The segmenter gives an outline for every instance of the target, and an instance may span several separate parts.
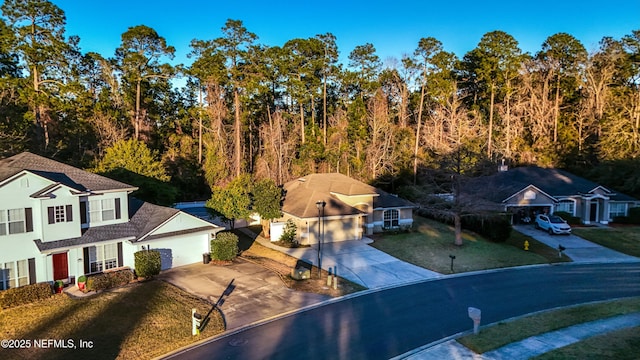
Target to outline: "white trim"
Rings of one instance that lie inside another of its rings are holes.
[[[530,184],[512,195],[503,200],[502,203],[508,202],[510,200],[515,197],[519,194],[522,193],[527,190],[532,188],[536,190],[542,194],[553,200],[557,200],[556,198],[543,191],[534,185]],[[538,205],[530,205],[533,206],[540,206]]]

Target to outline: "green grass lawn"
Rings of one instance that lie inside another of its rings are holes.
[[[640,257],[640,226],[626,226],[622,227],[600,227],[584,228],[576,227],[571,230],[576,235],[590,241],[620,252],[633,256]]]
[[[191,335],[191,309],[195,308],[200,312],[205,314],[213,307],[209,303],[162,281],[154,280],[145,282],[130,284],[122,288],[79,299],[73,299],[64,294],[57,294],[46,300],[14,308],[0,310],[0,339],[22,339],[32,341],[29,349],[1,349],[1,359],[149,359],[166,353],[204,338],[212,336],[224,331],[224,322],[218,311],[212,311],[209,322],[199,337]],[[63,341],[66,345],[70,339],[77,348],[62,349],[60,348],[36,349],[34,341],[38,339],[48,339]],[[80,348],[80,340],[92,342],[93,348]]]
[[[451,259],[449,255],[455,256],[453,268],[454,273],[497,268],[565,261],[570,261],[564,256],[559,259],[557,251],[520,233],[513,231],[509,240],[504,243],[496,243],[488,241],[473,233],[463,232],[463,246],[454,246],[454,231],[451,226],[425,218],[416,216],[414,220],[413,230],[409,233],[389,234],[375,236],[372,246],[402,260],[440,273],[451,274]],[[524,251],[524,241],[529,241],[529,251]]]
[[[482,329],[478,335],[468,335],[457,339],[460,343],[477,353],[484,353],[501,347],[513,342],[519,341],[530,337],[574,325],[624,314],[628,314],[640,311],[640,297],[636,297],[606,302],[595,303],[545,312],[507,322],[502,322]],[[596,358],[611,358],[605,356],[595,357]],[[635,339],[639,339],[640,335],[636,334]],[[584,359],[579,356],[572,359]],[[637,350],[634,354],[640,354]]]
[[[544,354],[533,358],[537,360],[562,360],[567,359],[596,360],[605,359],[628,360],[637,360],[640,355],[640,327],[635,327],[616,331],[591,338]]]

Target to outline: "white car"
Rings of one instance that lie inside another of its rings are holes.
[[[571,226],[567,224],[567,222],[560,217],[555,215],[548,215],[540,214],[536,216],[535,225],[536,229],[541,229],[548,232],[550,235],[557,234],[571,234]]]

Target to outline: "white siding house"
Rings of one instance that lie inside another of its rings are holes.
[[[144,249],[161,249],[164,256],[163,269],[196,262],[202,259],[202,253],[208,251],[209,241],[214,233],[222,228],[175,209],[163,207],[143,202],[129,196],[136,188],[129,185],[39,156],[26,152],[0,161],[0,290],[38,282],[60,280],[70,283],[79,276],[124,267],[134,268],[134,252]]]

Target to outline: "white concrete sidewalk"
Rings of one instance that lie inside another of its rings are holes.
[[[413,353],[398,357],[395,359],[426,360],[457,359],[462,360],[525,360],[592,337],[623,329],[640,326],[640,313],[633,313],[594,321],[572,326],[555,331],[542,334],[524,339],[483,354],[477,354],[462,345],[455,340],[451,340]]]

